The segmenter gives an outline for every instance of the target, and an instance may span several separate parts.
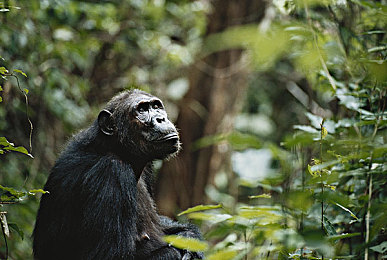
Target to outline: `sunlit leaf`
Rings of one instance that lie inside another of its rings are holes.
[[[349,213],[350,213],[351,216],[357,220],[358,220],[358,219],[354,213],[347,208],[343,206],[338,203],[334,203],[341,208]]]
[[[33,190],[29,190],[29,194],[34,195],[37,193],[42,193],[43,194],[50,193],[47,191],[42,190],[44,189],[31,189]]]
[[[271,195],[269,194],[260,194],[262,195],[248,196],[249,199],[264,198],[271,198]]]
[[[321,128],[321,139],[323,139],[327,136],[328,132],[326,128],[323,126]]]
[[[27,77],[27,74],[23,72],[24,71],[17,69],[12,70],[17,73],[19,73],[26,77]]]
[[[9,71],[4,67],[0,67],[0,74],[4,74],[2,75],[8,74]]]
[[[207,250],[208,246],[206,242],[201,241],[197,239],[185,237],[174,235],[170,235],[168,236],[164,236],[163,239],[166,242],[177,248],[182,249],[188,250],[194,252],[203,251]]]
[[[34,158],[27,150],[27,149],[21,146],[17,147],[11,146],[6,146],[8,147],[4,147],[3,149],[9,151],[19,152],[27,155],[32,158]]]
[[[233,259],[238,253],[238,251],[236,250],[232,250],[225,248],[227,249],[223,249],[208,256],[208,259],[211,260],[226,260]]]
[[[214,209],[222,208],[222,205],[220,204],[216,205],[199,205],[188,209],[178,214],[178,216],[179,216],[190,213],[194,212],[207,210]]]
[[[189,219],[194,219],[199,220],[212,222],[212,224],[218,223],[232,218],[232,216],[228,214],[216,214],[201,212],[192,212],[194,213],[189,213],[188,216]]]
[[[26,195],[26,193],[22,191],[18,191],[14,189],[9,187],[5,187],[1,185],[0,186],[0,197],[1,195],[0,201],[11,202],[18,202],[23,199]]]

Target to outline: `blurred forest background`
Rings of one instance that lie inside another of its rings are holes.
[[[31,236],[41,192],[49,172],[66,141],[77,131],[89,125],[103,105],[115,94],[124,89],[140,88],[159,96],[164,102],[170,117],[180,129],[183,149],[178,157],[168,162],[156,162],[155,196],[160,213],[174,217],[195,222],[200,226],[205,238],[198,248],[191,244],[191,250],[205,250],[208,259],[387,259],[387,163],[387,117],[386,106],[387,72],[386,53],[387,4],[385,0],[198,0],[194,1],[178,0],[0,0],[0,205],[3,236],[0,240],[0,259],[32,259]]]

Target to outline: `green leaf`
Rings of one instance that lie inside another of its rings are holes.
[[[1,85],[0,87],[0,91],[3,91],[3,89]]]
[[[326,128],[323,126],[321,128],[321,139],[323,139],[327,136],[328,132]]]
[[[6,73],[7,75],[9,71],[4,67],[0,67],[0,74],[5,75]]]
[[[0,186],[0,199],[1,201],[10,202],[17,202],[23,199],[26,195],[26,193],[22,191],[18,191],[14,189],[9,187],[5,187],[1,185]]]
[[[305,132],[315,134],[313,133],[318,133],[318,130],[317,130],[311,126],[303,125],[294,125],[293,128],[296,129],[300,130]]]
[[[309,164],[308,163],[307,167],[309,174],[314,177],[318,176],[318,173],[314,173],[316,172],[312,170],[312,166]]]
[[[370,247],[371,250],[372,248],[372,250],[381,254],[383,254],[387,252],[387,241],[385,241],[380,244],[376,246]]]
[[[338,164],[341,161],[337,160],[334,160],[330,161],[322,163],[316,164],[310,167],[310,170],[313,172],[320,172],[321,170],[326,168],[330,166]],[[309,169],[309,164],[308,166],[308,171]]]
[[[351,237],[359,236],[362,234],[359,232],[357,233],[344,233],[342,234],[329,236],[328,239],[331,241],[340,240],[338,239],[343,239]]]
[[[179,216],[189,213],[200,211],[213,209],[222,208],[222,205],[220,204],[216,205],[199,205],[188,209],[178,214],[178,216]]]
[[[358,219],[354,213],[345,207],[339,204],[340,203],[335,203],[335,205],[339,206],[341,208],[349,213],[350,213],[351,216],[357,220],[358,220]]]
[[[215,214],[200,212],[195,212],[188,214],[188,218],[191,219],[193,219],[205,221],[209,221],[213,224],[222,222],[232,218],[232,216],[228,214]]]
[[[4,146],[13,145],[13,144],[8,141],[5,137],[0,137],[0,145]]]
[[[35,195],[36,193],[40,193],[45,194],[50,192],[46,191],[42,190],[44,189],[31,189],[33,190],[29,190],[29,194],[31,195]]]
[[[378,46],[376,47],[375,47],[368,49],[369,54],[370,53],[374,52],[383,51],[387,49],[387,46]]]
[[[323,216],[323,219],[324,227],[328,235],[328,236],[332,236],[337,235],[337,233],[331,222],[330,222],[326,216]]]
[[[24,88],[25,95],[26,94],[30,93],[28,92],[30,91],[26,88]]]
[[[182,249],[188,250],[194,252],[203,251],[207,250],[208,246],[206,242],[201,241],[197,239],[189,238],[175,235],[172,235],[168,236],[164,236],[163,239],[166,242],[177,248]]]
[[[260,194],[262,195],[248,196],[249,199],[264,198],[271,198],[271,195],[269,194]]]
[[[27,77],[26,73],[25,73],[22,71],[18,69],[14,69],[13,71],[17,73],[19,73],[26,77]]]
[[[8,223],[8,225],[12,230],[16,231],[19,236],[20,236],[23,241],[24,239],[24,233],[22,229],[20,229],[16,223]]]
[[[3,100],[1,96],[0,97],[0,102],[2,102],[2,100]]]
[[[238,251],[236,250],[225,249],[221,250],[208,256],[208,259],[211,260],[226,260],[233,259],[238,253]]]
[[[17,152],[19,152],[27,155],[32,158],[35,158],[30,154],[28,153],[27,149],[21,146],[17,147],[11,146],[6,146],[8,147],[4,147],[4,150],[12,151]]]

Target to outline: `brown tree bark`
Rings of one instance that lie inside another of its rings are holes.
[[[244,61],[243,49],[233,49],[225,51],[214,53],[196,62],[190,69],[188,77],[190,86],[189,90],[181,102],[179,115],[176,123],[181,133],[181,138],[183,145],[183,150],[176,158],[164,164],[158,176],[156,192],[156,198],[160,212],[171,216],[179,209],[183,209],[206,202],[205,193],[205,188],[208,183],[212,183],[216,173],[229,167],[230,148],[224,144],[218,144],[198,150],[193,150],[193,144],[202,137],[231,132],[234,124],[234,118],[240,110],[247,84],[248,69]],[[207,35],[224,31],[227,27],[258,22],[263,18],[265,10],[265,0],[217,0],[212,2],[213,6],[213,12],[208,18]]]

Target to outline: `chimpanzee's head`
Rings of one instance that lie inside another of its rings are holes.
[[[100,113],[98,117],[98,124],[101,132],[114,144],[118,144],[119,149],[123,149],[125,153],[149,160],[166,158],[175,153],[180,149],[179,135],[174,125],[169,120],[162,101],[156,97],[140,90],[133,90],[129,91],[125,91],[115,96]]]

